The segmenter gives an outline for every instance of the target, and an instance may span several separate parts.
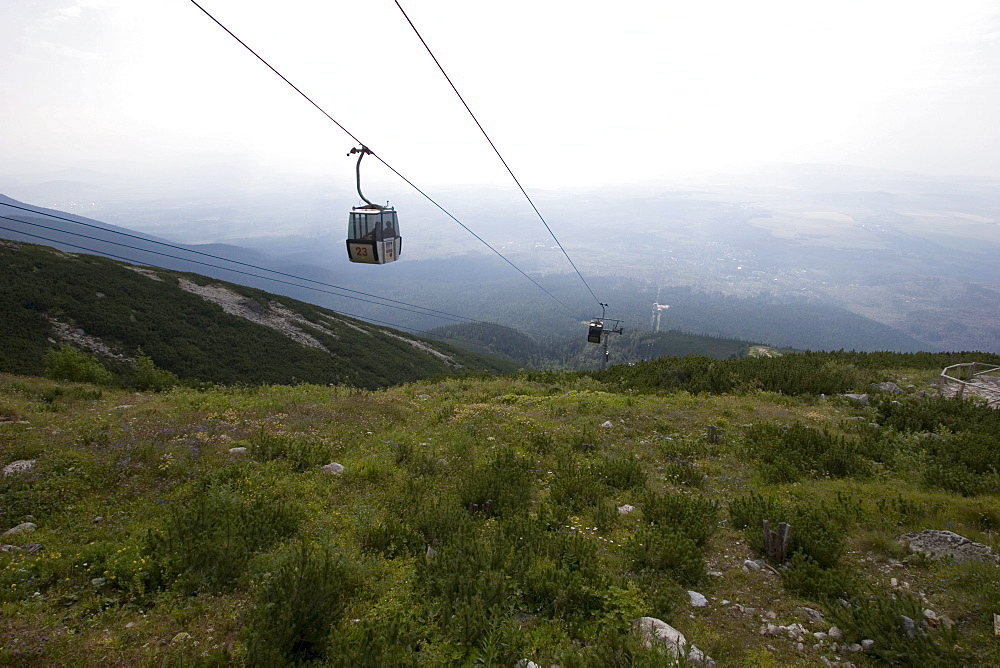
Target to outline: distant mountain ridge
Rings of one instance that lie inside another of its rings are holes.
[[[286,383],[305,382],[379,388],[448,373],[513,371],[516,365],[360,321],[298,300],[193,274],[127,264],[98,256],[70,254],[41,246],[0,241],[0,372],[42,374],[44,352],[63,341],[113,362],[130,359],[140,347],[158,366],[186,379],[225,383]]]

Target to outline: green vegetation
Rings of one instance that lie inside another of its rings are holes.
[[[143,389],[161,389],[176,384],[178,378],[189,382],[244,383],[297,383],[345,384],[372,389],[458,371],[471,372],[515,371],[517,365],[461,350],[436,342],[399,334],[293,299],[196,275],[157,269],[143,269],[144,275],[120,262],[95,256],[66,254],[49,248],[27,244],[0,244],[0,342],[0,371],[106,384],[118,384]],[[180,286],[190,285],[226,288],[234,301],[233,307],[262,319],[287,313],[285,333],[234,314]],[[51,343],[57,338],[97,353],[98,365]],[[298,340],[286,335],[289,329],[297,331]],[[308,336],[315,345],[301,343]]]
[[[0,665],[514,665],[522,659],[565,666],[670,665],[669,657],[643,650],[630,622],[643,615],[671,623],[722,666],[814,665],[835,655],[859,665],[1000,665],[991,616],[1000,610],[1000,568],[994,563],[954,563],[909,554],[896,538],[922,529],[945,529],[1000,549],[999,414],[978,403],[937,398],[926,383],[957,356],[817,353],[751,360],[678,359],[590,373],[523,372],[510,377],[443,377],[377,391],[305,384],[208,388],[158,385],[155,365],[143,371],[150,390],[137,392],[127,375],[63,381],[91,368],[91,357],[57,349],[49,355],[51,378],[0,375],[0,465],[35,459],[34,469],[0,477],[0,530],[31,521],[38,529],[0,539],[16,548],[0,552]],[[799,650],[794,639],[760,633],[763,626],[799,622],[815,633],[839,625],[845,646],[811,640]],[[765,558],[761,521],[792,525],[789,549],[759,570],[744,570],[744,561]],[[860,406],[834,395],[888,379],[906,389]],[[692,608],[686,589],[705,594],[708,606]],[[851,652],[848,645],[872,639],[869,651]],[[812,622],[802,607],[821,611],[826,621]],[[339,475],[321,469],[332,461],[345,466]],[[941,620],[924,622],[929,607]]]

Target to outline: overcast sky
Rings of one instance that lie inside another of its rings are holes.
[[[762,162],[837,163],[939,174],[1000,176],[1000,4],[994,0],[820,1],[584,0],[400,0],[526,188],[668,180],[702,171],[730,170]],[[232,161],[267,178],[293,172],[350,184],[354,163],[344,156],[354,143],[212,22],[188,0],[3,0],[0,4],[0,171],[10,174],[127,162],[134,173],[190,174]],[[509,178],[391,0],[200,0],[205,7],[365,143],[418,185],[508,184]]]

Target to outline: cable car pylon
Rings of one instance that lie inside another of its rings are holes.
[[[615,319],[606,319],[606,314],[607,304],[598,302],[602,309],[602,317],[592,319],[589,327],[587,341],[590,343],[602,344],[601,370],[605,370],[609,359],[608,344],[608,334],[613,333],[621,335],[623,331],[622,325],[623,321]]]

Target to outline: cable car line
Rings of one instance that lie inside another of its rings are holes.
[[[235,264],[258,270],[267,272],[322,286],[386,301],[427,311],[424,315],[438,315],[486,324],[499,324],[477,320],[463,316],[384,297],[323,282],[215,255],[140,236],[79,221],[49,213],[7,203],[0,202],[0,204],[20,210],[127,237],[169,248]],[[227,268],[208,265],[219,269],[232,270]],[[186,258],[175,258],[187,261],[193,261]],[[24,221],[9,219],[28,224]],[[66,231],[69,235],[74,233]]]
[[[380,299],[402,305],[397,306],[325,290],[318,288],[242,271],[228,267],[142,248],[101,238],[51,227],[40,224],[0,215],[0,218],[22,224],[80,237],[103,243],[120,246],[133,250],[149,253],[213,268],[322,293],[413,313],[417,315],[442,318],[460,324],[476,324],[505,327],[528,337],[539,337],[561,340],[557,337],[545,334],[528,332],[494,322],[479,320],[400,301],[352,290],[273,270],[187,249],[162,242],[154,242],[168,247],[238,264],[252,268],[275,273],[292,278]],[[139,260],[73,244],[66,241],[54,239],[6,227],[0,227],[2,229],[56,244],[60,244],[132,263],[149,264]],[[126,233],[108,229],[106,231],[146,241],[152,241]],[[337,310],[330,308],[336,312],[374,322],[383,322]],[[397,327],[419,334],[425,331],[403,326]],[[475,344],[479,342],[452,337],[441,337]],[[43,214],[70,222],[79,222],[49,214]],[[77,223],[98,229],[105,229],[84,223]],[[32,211],[23,207],[14,207],[27,211]],[[398,326],[391,323],[383,323],[393,327]],[[439,336],[434,333],[428,336]]]
[[[458,90],[429,46],[403,8],[398,0],[394,0],[396,5],[440,71],[492,148],[532,208],[575,271],[578,276],[595,300],[600,305],[600,301],[557,237],[500,152]]]
[[[84,238],[103,243],[120,246],[134,250],[153,254],[252,277],[292,286],[311,290],[335,296],[414,313],[419,315],[437,317],[461,323],[470,321],[470,319],[459,316],[454,317],[442,315],[436,315],[396,305],[382,303],[360,297],[338,293],[320,288],[298,284],[287,281],[227,267],[224,267],[206,262],[137,247],[128,244],[107,240],[92,236],[51,227],[0,215],[0,219],[10,220],[19,223]],[[102,251],[82,247],[62,241],[50,239],[18,230],[10,230],[18,233],[100,254],[106,254]],[[135,263],[135,259],[113,257]]]
[[[421,330],[414,328],[368,317],[340,310],[329,309],[338,315],[350,317],[369,324],[383,325],[394,329],[405,330],[418,335],[425,334],[425,338],[436,339],[443,339],[481,345],[480,342],[449,336],[428,333],[427,330]],[[124,261],[133,264],[143,264],[147,266],[154,266],[131,258],[89,248],[63,241],[57,240],[11,228],[0,225],[0,229],[18,234],[53,243],[74,248],[80,250],[101,254],[102,256]],[[4,216],[0,216],[1,218],[24,224],[26,222]],[[229,269],[206,263],[200,263],[215,268],[229,270]],[[92,237],[87,237],[99,241],[104,242],[106,241]],[[532,336],[525,332],[519,332],[529,336]],[[134,248],[138,251],[143,249]],[[273,279],[267,278],[267,280],[275,280]],[[299,287],[308,287],[306,286],[296,286]]]
[[[370,152],[371,155],[464,229],[554,300],[571,312],[570,308],[522,270],[510,260],[468,227],[436,201],[374,152]],[[358,138],[288,79],[210,13],[195,0],[190,0],[194,5],[266,66],[313,106],[357,143],[363,146],[368,146]]]

